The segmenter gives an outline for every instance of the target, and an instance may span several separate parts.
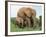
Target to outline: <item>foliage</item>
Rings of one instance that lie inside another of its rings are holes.
[[[14,20],[16,20],[14,16],[14,18],[11,18],[11,27],[10,25],[11,30],[9,31],[13,32],[17,32],[26,31],[38,31],[42,30],[42,22],[41,18],[42,20],[42,16],[38,16],[40,17],[40,19],[34,18],[36,22],[35,23],[33,27],[32,28],[30,27],[20,28],[16,25],[16,21]]]

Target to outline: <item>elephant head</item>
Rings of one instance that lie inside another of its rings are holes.
[[[19,17],[16,17],[16,23],[19,27],[23,27],[24,23],[23,18]]]

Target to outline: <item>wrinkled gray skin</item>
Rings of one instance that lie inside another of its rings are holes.
[[[31,26],[33,26],[34,21],[33,23],[34,19],[32,18],[36,16],[36,11],[34,9],[30,8],[22,7],[24,8],[22,8],[18,11],[17,16],[23,18],[23,20],[26,20],[23,22],[27,21],[28,23],[29,28]],[[26,23],[25,22],[25,24],[26,24]]]

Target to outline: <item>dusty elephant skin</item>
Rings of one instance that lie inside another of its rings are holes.
[[[18,23],[19,26],[23,26],[33,27],[34,21],[32,17],[35,17],[36,15],[36,11],[34,9],[27,7],[24,7],[20,8],[17,14],[17,17],[21,17],[23,19],[21,20],[18,18],[15,19],[19,20]],[[23,20],[23,21],[22,22],[22,20]],[[21,25],[20,24],[21,22]]]

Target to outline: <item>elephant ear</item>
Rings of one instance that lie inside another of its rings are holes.
[[[32,9],[32,16],[36,16],[36,10]]]

